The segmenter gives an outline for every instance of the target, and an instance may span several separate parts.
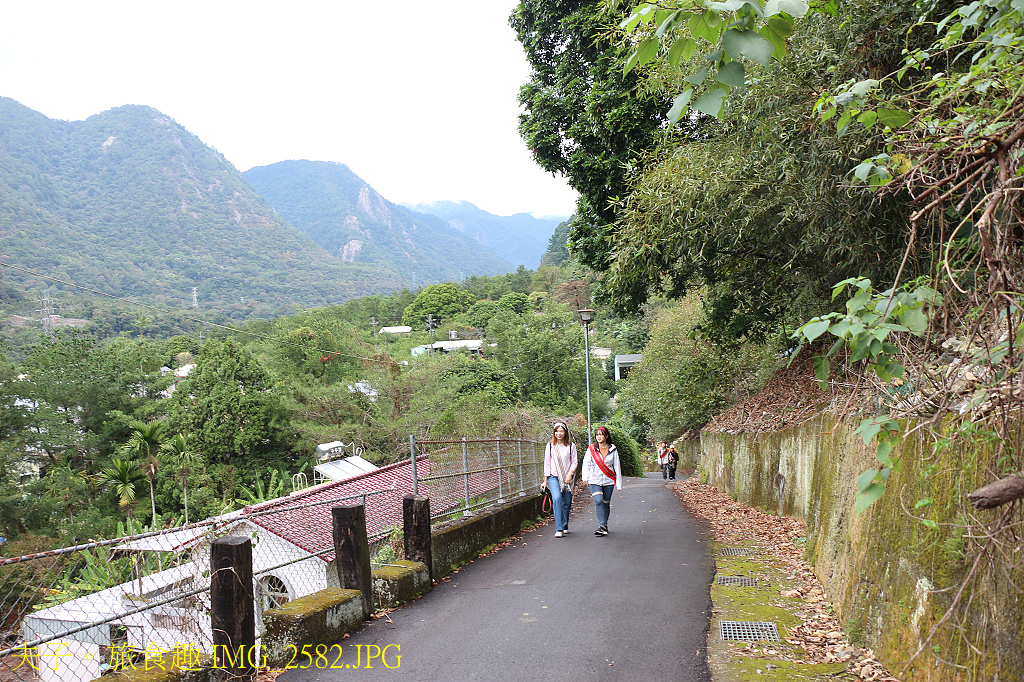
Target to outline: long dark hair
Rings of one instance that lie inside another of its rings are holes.
[[[597,433],[603,431],[606,437],[606,441],[609,446],[614,445],[609,429],[604,426],[599,426],[594,430],[595,439],[594,441],[596,445],[596,437]]]

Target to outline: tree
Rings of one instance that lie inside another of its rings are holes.
[[[618,205],[618,221],[614,229],[615,248],[598,297],[631,314],[652,294],[663,293],[676,299],[694,291],[704,291],[707,312],[701,331],[714,342],[729,343],[746,338],[765,341],[783,325],[792,324],[831,305],[831,287],[837,280],[860,274],[880,282],[890,279],[899,268],[908,237],[906,204],[890,196],[878,202],[869,193],[850,188],[847,174],[859,159],[874,152],[878,141],[864,130],[851,130],[842,138],[811,123],[815,95],[861,70],[884,69],[898,58],[902,43],[900,27],[912,20],[908,3],[856,3],[842,7],[839,21],[815,12],[790,39],[784,59],[748,70],[747,86],[730,93],[728,115],[721,122],[704,115],[709,124],[703,140],[684,134],[667,136]],[[645,72],[651,84],[673,90],[679,81],[679,69],[668,63],[652,62]],[[908,272],[915,275],[929,267],[930,254],[924,249],[907,262]],[[694,57],[684,68],[699,70],[704,58]],[[690,39],[681,28],[679,40]]]
[[[173,395],[169,425],[174,432],[194,434],[194,446],[210,463],[232,463],[248,469],[279,457],[286,452],[282,410],[270,376],[248,350],[231,340],[224,342],[210,340],[204,345],[195,370],[178,387]]]
[[[485,329],[492,318],[503,309],[496,301],[477,301],[464,315],[466,323],[476,328]]]
[[[177,473],[181,480],[184,502],[185,524],[189,524],[188,497],[188,476],[190,469],[202,461],[201,455],[190,446],[190,436],[178,433],[172,436],[163,443],[160,448],[160,453],[172,458],[177,468]]]
[[[513,292],[503,296],[497,301],[497,305],[502,309],[510,310],[517,314],[522,314],[530,308],[530,301],[527,295],[519,292]]]
[[[134,534],[133,522],[134,508],[136,501],[136,484],[145,477],[135,462],[113,458],[109,467],[100,472],[98,478],[102,483],[107,484],[118,499],[119,506],[127,512],[130,534]]]
[[[402,318],[404,324],[418,327],[424,323],[428,314],[432,314],[436,320],[449,319],[469,309],[473,302],[471,296],[457,285],[452,282],[427,286],[404,311]]]
[[[653,147],[661,132],[667,100],[643,95],[635,74],[624,74],[615,48],[607,38],[610,24],[617,23],[623,13],[601,14],[599,0],[522,0],[509,20],[532,66],[531,80],[520,88],[519,100],[526,110],[520,117],[519,131],[537,162],[545,171],[564,174],[580,195],[571,231],[570,250],[585,265],[603,271],[609,259],[608,231],[616,216],[611,201],[628,194],[628,178],[646,149]]]
[[[134,420],[130,427],[129,440],[118,450],[123,455],[134,455],[141,463],[141,468],[149,482],[151,494],[152,516],[152,525],[157,525],[154,482],[160,464],[157,454],[164,440],[167,425],[161,420],[153,420],[146,422],[139,420]]]

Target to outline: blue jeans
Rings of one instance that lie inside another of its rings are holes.
[[[572,494],[570,489],[562,490],[557,476],[549,476],[547,480],[548,487],[551,493],[553,511],[555,519],[556,531],[562,531],[567,530],[569,514],[572,502]]]
[[[606,527],[608,522],[610,511],[610,502],[615,485],[610,485],[602,486],[594,484],[589,484],[590,491],[595,503],[595,510],[599,526]]]

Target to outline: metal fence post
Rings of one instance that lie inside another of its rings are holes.
[[[371,576],[370,559],[367,537],[365,514],[365,506],[360,504],[336,506],[332,508],[332,526],[336,565],[341,589],[358,589],[363,595],[363,617],[367,619],[374,609],[374,601]]]
[[[498,481],[498,491],[499,497],[498,502],[504,502],[502,478],[503,472],[501,462],[501,439],[499,438],[496,444],[497,469]]]
[[[427,567],[429,575],[433,580],[432,551],[432,540],[430,522],[430,509],[429,498],[413,495],[405,495],[403,499],[403,531],[405,556],[407,560],[423,562]]]
[[[214,665],[227,678],[235,679],[242,678],[251,679],[254,672],[253,662],[260,660],[255,651],[255,623],[252,560],[252,543],[248,537],[228,536],[214,540],[211,544],[211,619]]]
[[[525,481],[523,477],[523,467],[522,444],[522,439],[517,439],[519,463],[519,496],[525,496]]]
[[[470,515],[469,508],[469,484],[468,480],[469,476],[469,472],[467,455],[467,446],[466,437],[462,437],[462,450],[463,468],[464,484],[465,504],[464,515]]]
[[[410,435],[409,440],[410,446],[411,468],[412,475],[413,495],[419,495],[418,486],[418,482],[416,458],[415,435]]]

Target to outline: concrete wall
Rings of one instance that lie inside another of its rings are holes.
[[[839,423],[827,414],[802,424],[773,434],[701,434],[699,477],[743,502],[762,509],[803,519],[807,526],[806,553],[849,635],[874,649],[891,670],[899,671],[945,614],[978,553],[978,545],[963,536],[964,520],[972,516],[989,523],[1005,510],[973,512],[965,494],[992,481],[996,460],[989,446],[979,439],[954,439],[938,450],[931,445],[944,434],[919,429],[896,450],[903,463],[902,471],[891,475],[885,495],[860,516],[853,514],[857,475],[876,466],[874,442],[868,447],[854,431],[860,419]],[[901,680],[1024,680],[1024,599],[1012,585],[1024,585],[1024,569],[1000,561],[984,562],[949,623],[942,625]],[[917,501],[927,498],[933,501],[913,512]],[[925,525],[921,520],[937,523],[937,529]]]
[[[525,523],[541,516],[542,496],[538,494],[521,498],[497,508],[487,510],[486,515],[468,517],[434,530],[432,539],[433,573],[435,580],[447,575],[466,562],[477,557],[481,550],[518,532]]]

